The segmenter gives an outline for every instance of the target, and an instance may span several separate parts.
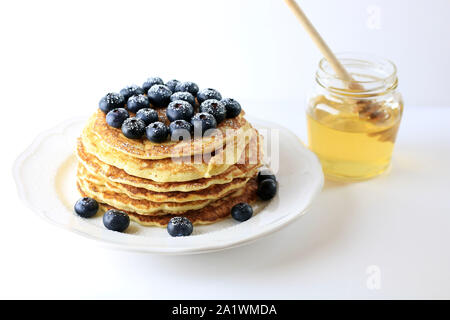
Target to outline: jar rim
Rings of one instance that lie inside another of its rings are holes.
[[[362,84],[366,83],[370,84],[382,82],[395,82],[397,78],[397,66],[390,60],[373,54],[358,52],[340,52],[335,54],[338,60],[342,63],[344,67],[356,63],[370,67],[375,70],[380,71],[379,76],[381,76],[380,78],[372,80],[355,80],[354,82]],[[319,62],[319,69],[317,75],[319,78],[324,76],[319,75],[319,71],[327,77],[345,82],[348,82],[336,74],[326,59],[327,58],[322,58]]]

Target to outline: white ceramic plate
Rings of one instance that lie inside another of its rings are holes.
[[[165,254],[179,254],[209,252],[245,244],[276,231],[304,214],[322,188],[324,180],[320,164],[315,155],[306,148],[292,132],[275,124],[255,119],[249,119],[252,124],[262,132],[272,132],[265,139],[268,150],[275,154],[270,161],[275,164],[277,152],[274,142],[279,138],[279,168],[277,175],[279,186],[277,196],[265,205],[258,204],[255,209],[260,212],[247,221],[239,224],[230,218],[211,225],[194,227],[194,234],[188,237],[172,238],[164,228],[144,227],[132,222],[126,233],[112,232],[103,227],[101,215],[88,219],[79,218],[73,211],[73,205],[79,197],[75,183],[76,159],[74,153],[76,140],[86,120],[84,117],[66,121],[58,126],[39,135],[30,147],[21,154],[14,165],[14,175],[20,197],[32,210],[47,220],[70,231],[112,247],[120,249]]]

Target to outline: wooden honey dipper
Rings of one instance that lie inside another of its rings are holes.
[[[296,2],[295,0],[284,0],[288,6],[292,11],[323,55],[327,61],[331,66],[337,75],[351,91],[356,91],[363,92],[365,91],[364,87],[353,78],[347,71],[331,50],[324,40]],[[383,120],[384,116],[383,112],[380,111],[381,107],[380,105],[373,101],[363,101],[361,100],[356,103],[355,111],[358,112],[360,117],[371,120]]]

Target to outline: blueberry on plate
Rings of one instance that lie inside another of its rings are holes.
[[[123,96],[121,94],[117,93],[108,93],[100,100],[99,105],[100,110],[106,113],[116,108],[123,108],[125,105],[125,100]]]
[[[181,82],[175,79],[173,79],[168,81],[164,84],[173,92],[175,92],[176,85]]]
[[[253,214],[253,210],[251,206],[249,204],[245,203],[239,203],[235,205],[234,205],[231,210],[231,214],[234,219],[240,222],[242,222],[247,220],[251,218]]]
[[[123,123],[121,128],[123,133],[127,138],[132,139],[140,139],[144,134],[146,125],[144,121],[140,119],[135,117],[131,117],[131,118],[126,119]]]
[[[191,235],[193,230],[193,226],[191,222],[188,218],[184,217],[173,217],[175,218],[171,218],[167,226],[167,230],[168,232],[172,237],[187,236]]]
[[[193,82],[192,82],[186,81],[188,82],[181,82],[176,85],[175,91],[178,92],[188,92],[192,94],[194,96],[196,96],[199,90],[199,89],[198,85]]]
[[[121,128],[122,125],[124,121],[128,118],[129,118],[129,115],[126,109],[122,108],[117,108],[108,112],[106,116],[106,121],[109,126],[116,128]]]
[[[155,122],[159,121],[158,114],[156,110],[149,108],[144,108],[137,111],[136,116],[136,118],[143,120],[146,125],[148,125],[154,122]]]
[[[187,140],[191,138],[191,135],[193,127],[191,123],[186,121],[187,120],[177,120],[170,123],[169,128],[171,136],[172,141],[174,141]]]
[[[225,105],[226,110],[226,114],[227,118],[233,118],[239,115],[241,111],[241,105],[235,100],[231,98],[226,98],[220,101]]]
[[[216,128],[217,124],[216,120],[213,115],[212,115],[208,113],[197,113],[192,117],[191,122],[193,126],[194,131],[194,135],[200,133],[203,135],[207,130]]]
[[[262,169],[258,172],[257,179],[258,184],[264,180],[269,179],[271,179],[275,181],[276,182],[277,180],[275,175],[268,169]]]
[[[144,90],[140,87],[136,85],[130,85],[120,90],[120,94],[122,94],[126,100],[132,96],[142,94],[144,94]]]
[[[74,211],[80,216],[84,218],[89,218],[93,216],[98,212],[99,206],[98,202],[94,199],[87,197],[83,197],[77,201],[74,207]]]
[[[172,94],[172,92],[168,87],[164,85],[156,84],[149,89],[147,95],[149,100],[152,105],[158,108],[161,107],[166,107],[170,102],[170,98]]]
[[[181,100],[175,100],[169,104],[166,110],[166,115],[169,120],[170,121],[181,120],[185,120],[189,121],[191,119],[194,114],[194,110],[193,106],[189,103],[185,101]]]
[[[158,84],[163,85],[164,83],[162,79],[158,77],[150,77],[143,83],[142,88],[145,91],[143,92],[147,92],[153,85]]]
[[[257,194],[262,200],[269,200],[273,198],[276,194],[277,190],[277,182],[271,179],[266,179],[261,181],[258,185]]]
[[[141,109],[150,107],[150,103],[148,98],[147,96],[143,94],[138,94],[140,95],[135,95],[130,97],[127,102],[127,109],[131,112],[136,113]]]
[[[200,108],[200,112],[208,113],[213,115],[217,122],[218,123],[222,122],[226,117],[226,110],[224,104],[218,100],[214,99],[210,99],[201,103]]]
[[[103,216],[103,223],[106,228],[113,231],[123,232],[127,229],[130,223],[130,219],[128,215],[124,212],[119,210],[112,209],[107,211],[106,211]]]
[[[163,142],[167,139],[169,134],[169,130],[167,126],[164,123],[160,122],[154,122],[147,126],[146,131],[146,135],[148,139],[149,140],[155,143],[159,143]]]
[[[187,92],[176,92],[174,93],[173,93],[170,99],[172,101],[181,100],[185,101],[189,103],[193,106],[195,106],[196,103],[195,98],[191,93]]]
[[[210,99],[212,99],[221,100],[222,98],[221,94],[216,90],[211,88],[206,88],[201,90],[200,90],[197,95],[197,98],[200,104],[204,101]]]

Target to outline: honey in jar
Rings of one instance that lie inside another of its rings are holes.
[[[383,59],[353,54],[341,54],[338,58],[358,85],[356,89],[352,89],[352,85],[336,77],[325,59],[321,61],[316,76],[316,91],[308,101],[307,116],[308,138],[309,147],[319,157],[325,174],[330,179],[347,181],[368,179],[385,172],[390,166],[392,154],[403,111],[403,104],[401,96],[396,90],[398,83],[395,64]]]

